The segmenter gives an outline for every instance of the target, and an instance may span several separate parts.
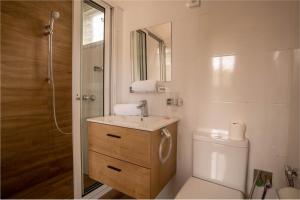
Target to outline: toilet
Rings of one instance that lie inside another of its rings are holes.
[[[237,141],[228,139],[228,135],[214,130],[205,130],[201,131],[196,131],[193,135],[193,176],[188,179],[180,190],[176,196],[176,199],[243,199],[246,189],[247,168],[248,162],[248,154],[249,144],[247,139],[241,141]]]

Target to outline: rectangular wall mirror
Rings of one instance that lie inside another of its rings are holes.
[[[133,81],[147,80],[166,81],[171,81],[171,61],[172,39],[171,22],[166,23],[162,24],[148,27],[132,31],[130,35],[131,47],[132,78]]]

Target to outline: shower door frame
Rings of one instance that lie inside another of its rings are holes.
[[[82,160],[81,137],[81,129],[80,125],[81,119],[81,80],[81,40],[82,26],[81,21],[82,11],[81,9],[83,1],[79,0],[80,1],[73,1],[73,13],[72,58],[72,116],[73,150],[73,174],[74,194],[74,198],[78,199],[81,198],[98,198],[112,189],[108,185],[103,185],[84,196],[82,196],[83,192],[82,183],[83,185],[82,176]],[[115,82],[116,54],[117,50],[116,49],[117,33],[116,29],[117,25],[117,13],[121,10],[117,7],[100,0],[91,0],[105,9],[105,21],[104,60],[104,66],[106,67],[104,73],[104,115],[108,115],[111,114],[112,106],[115,102],[116,96]]]

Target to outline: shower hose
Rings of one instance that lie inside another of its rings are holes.
[[[52,47],[52,34],[51,32],[48,36],[48,47],[49,45],[48,54],[48,81],[50,85],[51,83],[52,91],[52,101],[53,117],[56,128],[61,134],[69,135],[73,133],[64,132],[59,126],[57,121],[56,110],[56,101],[55,88],[55,84],[53,74],[53,68]]]

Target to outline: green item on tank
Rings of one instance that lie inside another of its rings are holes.
[[[264,182],[262,178],[261,177],[256,181],[255,185],[256,183],[256,186],[260,187],[264,185]]]

